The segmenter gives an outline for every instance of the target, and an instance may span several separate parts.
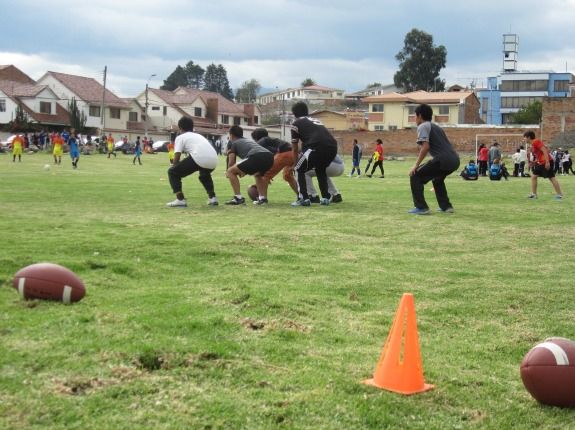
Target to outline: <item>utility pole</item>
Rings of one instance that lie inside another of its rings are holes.
[[[105,102],[106,84],[107,70],[107,66],[105,66],[103,74],[103,89],[101,105],[101,134],[105,136]]]
[[[148,104],[149,106],[148,93],[149,83],[152,77],[156,76],[156,74],[151,74],[146,84],[145,89],[145,123],[144,121],[145,129],[145,133],[146,141],[148,138]]]

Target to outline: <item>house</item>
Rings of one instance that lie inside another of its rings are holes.
[[[129,120],[130,104],[107,89],[104,91],[104,86],[92,78],[49,71],[38,80],[38,84],[48,86],[56,95],[60,99],[59,104],[66,109],[69,102],[74,97],[77,103],[78,109],[86,115],[86,127],[96,129],[100,129],[104,128],[107,131],[113,131],[124,132],[127,128],[127,124]],[[104,107],[104,114],[102,117],[102,104]]]
[[[61,127],[69,124],[69,116],[67,110],[58,104],[58,97],[51,89],[44,85],[39,85],[31,78],[13,65],[0,65],[0,124],[7,124],[13,120],[15,116],[17,107],[20,106],[27,116],[29,122],[39,124],[48,128],[52,126]]]
[[[328,110],[318,110],[311,113],[309,116],[320,120],[324,126],[330,130],[337,131],[358,130],[367,128],[366,113],[361,111],[349,111],[339,112]]]
[[[388,84],[386,85],[379,85],[366,88],[363,90],[351,93],[345,93],[345,99],[348,100],[360,101],[366,97],[382,95],[397,92],[403,91],[394,84]]]
[[[59,104],[59,100],[56,94],[46,85],[38,85],[33,82],[29,83],[0,79],[0,124],[9,124],[15,117],[16,111],[19,105],[23,110],[29,122],[37,124],[47,128],[61,128],[69,125],[69,116],[68,111]]]
[[[368,114],[368,130],[373,131],[391,130],[415,127],[415,108],[420,104],[424,103],[429,105],[433,108],[434,114],[433,120],[444,125],[469,124],[477,124],[481,123],[479,116],[479,102],[473,91],[439,92],[417,91],[403,94],[393,93],[380,96],[370,96],[362,100],[369,105]]]
[[[149,128],[153,130],[164,130],[177,131],[177,122],[183,116],[191,117],[194,121],[195,131],[208,137],[216,137],[226,133],[230,126],[237,125],[244,127],[258,127],[261,120],[261,112],[258,106],[254,104],[237,104],[227,99],[218,93],[184,87],[179,87],[172,91],[163,90],[150,88],[137,96],[136,100],[139,105],[144,106],[143,113],[144,121],[146,117],[145,111],[147,106],[147,119]]]
[[[295,88],[289,88],[285,90],[280,90],[260,95],[256,100],[258,104],[265,105],[275,103],[283,103],[288,102],[292,103],[298,101],[304,101],[308,103],[317,103],[326,104],[332,101],[340,101],[344,100],[344,91],[318,85],[312,85],[310,86]]]

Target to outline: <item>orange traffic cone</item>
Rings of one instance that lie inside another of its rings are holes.
[[[395,315],[394,320],[375,371],[373,378],[362,382],[379,388],[407,395],[414,394],[430,390],[435,386],[425,383],[419,345],[414,299],[412,294],[404,293]]]

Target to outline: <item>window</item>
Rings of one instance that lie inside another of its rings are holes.
[[[260,122],[258,122],[259,120],[258,116],[255,116],[253,117],[254,125],[256,125]]]
[[[384,125],[375,125],[374,127],[374,131],[383,131],[385,130]]]
[[[89,116],[92,117],[100,117],[101,115],[101,110],[100,106],[91,106],[93,105],[89,106]]]
[[[154,111],[159,111],[160,109],[160,107],[158,106],[152,106],[151,110]]]
[[[0,112],[6,112],[6,100],[4,99],[0,99]]]
[[[408,114],[411,115],[415,115],[415,111],[416,107],[415,105],[412,105],[408,106]]]
[[[194,116],[198,117],[202,117],[202,108],[200,107],[195,107],[194,110]]]
[[[384,112],[384,104],[372,104],[372,112]]]
[[[438,106],[438,115],[449,115],[449,106]]]
[[[110,108],[110,118],[115,119],[120,119],[121,117],[121,112],[119,108]]]
[[[481,99],[481,112],[484,113],[484,114],[488,112],[489,106],[489,98],[485,97],[484,97],[482,98]]]
[[[234,125],[240,125],[241,123],[241,118],[239,117],[234,117],[233,120]]]
[[[166,116],[167,114],[167,106],[163,106],[163,116]]]
[[[51,114],[51,104],[50,102],[46,102],[40,101],[40,113],[49,114]]]
[[[222,124],[229,124],[229,116],[227,115],[223,115],[221,116],[222,120],[221,119]]]
[[[548,80],[512,80],[510,81],[502,81],[500,87],[500,91],[511,92],[536,91],[548,91]]]
[[[138,120],[138,112],[129,112],[129,121],[132,122],[137,122]]]
[[[559,92],[568,92],[569,90],[569,81],[567,80],[558,80],[554,82],[554,91]]]
[[[501,108],[521,108],[526,107],[530,104],[536,101],[542,101],[542,97],[501,97]]]

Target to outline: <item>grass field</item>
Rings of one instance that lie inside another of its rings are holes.
[[[292,195],[280,178],[270,188],[269,207],[210,207],[196,175],[184,180],[188,209],[166,209],[164,203],[173,199],[166,176],[167,154],[143,157],[143,166],[133,166],[129,155],[107,160],[103,155],[82,156],[78,171],[71,168],[69,159],[47,171],[42,167],[51,160],[48,154],[24,155],[22,164],[12,163],[10,155],[0,154],[1,251],[0,256],[0,429],[449,429],[453,428],[522,429],[575,428],[575,411],[538,405],[523,388],[518,365],[530,347],[550,336],[575,337],[575,309],[573,305],[575,177],[559,177],[566,199],[554,202],[550,182],[540,182],[539,200],[528,201],[529,180],[464,182],[454,174],[447,184],[456,213],[414,217],[405,212],[412,207],[407,172],[413,160],[385,162],[386,179],[336,177],[344,202],[330,207],[291,208]],[[425,379],[437,387],[427,393],[405,397],[359,383],[372,376],[402,293],[414,293]],[[11,285],[12,275],[23,266],[44,261],[62,264],[77,273],[88,287],[83,301],[69,306],[50,302],[22,301]],[[220,202],[232,196],[221,161],[213,177]],[[425,193],[433,210],[438,208],[429,185]],[[252,182],[245,177],[242,189]]]

